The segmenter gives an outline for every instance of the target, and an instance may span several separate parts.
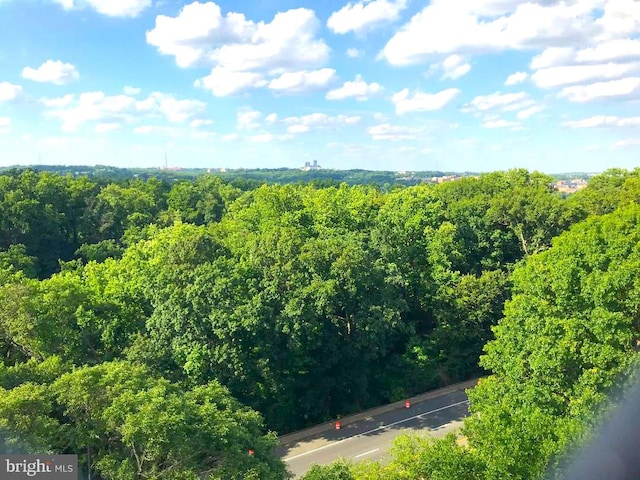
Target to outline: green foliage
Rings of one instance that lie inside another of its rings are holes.
[[[639,332],[640,284],[636,275],[640,264],[640,207],[634,205],[605,216],[591,218],[557,238],[552,249],[532,257],[513,273],[513,298],[507,302],[504,319],[495,328],[496,340],[488,344],[481,364],[494,373],[470,393],[472,411],[477,414],[470,418],[465,427],[472,446],[482,453],[494,477],[540,478],[548,463],[568,445],[579,440],[581,431],[589,424],[605,402],[607,393],[624,382],[624,374],[636,355],[635,347]]]
[[[86,466],[88,447],[91,453],[91,468],[104,479],[175,479],[196,478],[203,473],[217,479],[241,479],[248,478],[281,479],[286,477],[283,464],[270,455],[277,442],[274,435],[262,435],[262,420],[256,412],[243,407],[216,382],[186,390],[161,378],[154,377],[145,367],[119,362],[107,363],[98,366],[75,369],[48,383],[25,383],[3,392],[0,401],[0,426],[7,447],[14,451],[78,452]],[[250,447],[256,454],[251,457],[246,453]]]
[[[188,182],[188,171],[172,184],[147,175],[110,181],[27,171],[0,175],[0,383],[4,399],[0,409],[0,427],[7,450],[94,451],[94,467],[106,478],[189,478],[208,470],[214,478],[279,478],[283,467],[271,457],[272,436],[263,436],[261,420],[247,405],[263,414],[268,427],[283,433],[483,373],[484,369],[494,372],[471,396],[474,415],[466,424],[471,449],[458,448],[453,439],[434,441],[410,437],[399,439],[391,465],[317,467],[309,473],[324,478],[534,478],[583,435],[585,425],[630,362],[638,329],[638,231],[640,188],[637,172],[611,171],[594,179],[593,186],[565,200],[550,187],[551,177],[515,169],[444,184],[391,188],[398,179],[384,174],[356,174],[386,187],[352,186],[316,172],[260,172],[232,184],[210,174]],[[275,177],[287,180],[314,179],[316,184],[257,185]],[[610,215],[592,218],[561,234],[587,215],[609,212],[626,205]],[[488,341],[482,363],[477,360]]]
[[[352,465],[342,460],[331,463],[328,465],[312,465],[310,469],[302,478],[302,480],[355,480],[356,478],[352,472]]]

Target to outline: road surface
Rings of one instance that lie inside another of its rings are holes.
[[[385,460],[394,438],[405,431],[420,433],[428,433],[435,437],[441,437],[452,431],[457,430],[462,424],[462,419],[468,414],[468,401],[464,391],[456,391],[412,405],[410,409],[402,409],[386,413],[344,426],[339,431],[333,430],[293,443],[281,446],[275,453],[287,463],[290,471],[297,477],[303,476],[313,464],[328,464],[341,457],[354,461],[371,460]]]

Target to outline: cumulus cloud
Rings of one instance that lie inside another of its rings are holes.
[[[541,69],[561,65],[565,65],[571,62],[575,56],[575,49],[572,47],[547,47],[539,55],[534,56],[530,64],[530,69]]]
[[[627,140],[616,141],[613,145],[614,148],[622,148],[640,146],[640,139],[625,139]]]
[[[270,81],[268,85],[269,89],[281,93],[302,93],[323,90],[334,80],[336,71],[330,68],[324,68],[319,70],[311,71],[286,72],[277,78]]]
[[[90,122],[95,122],[99,124],[113,124],[133,121],[144,118],[164,118],[170,122],[184,122],[203,112],[205,108],[205,103],[195,100],[179,100],[171,95],[158,92],[154,92],[142,101],[126,95],[117,95],[109,96],[98,90],[97,92],[84,92],[77,97],[70,95],[55,99],[45,99],[41,102],[49,108],[47,116],[61,120],[63,131],[75,131],[84,124]]]
[[[603,27],[596,25],[599,1],[585,0],[566,2],[550,2],[546,0],[534,0],[526,3],[501,0],[486,0],[453,2],[446,0],[434,0],[417,14],[390,39],[381,52],[381,56],[393,65],[407,65],[421,62],[436,54],[484,53],[508,50],[525,50],[544,47],[550,44],[572,44],[576,42],[588,43],[591,37],[601,31]]]
[[[193,86],[210,90],[215,96],[220,97],[237,94],[252,88],[265,86],[268,83],[263,79],[263,75],[259,73],[234,71],[218,66],[214,67],[209,75],[201,79],[196,80]]]
[[[360,116],[337,115],[333,116],[323,113],[315,113],[298,117],[292,116],[283,119],[283,123],[288,126],[286,130],[290,133],[304,133],[314,129],[327,129],[341,127],[352,126],[358,124],[361,120]]]
[[[594,46],[585,48],[578,50],[572,58],[579,63],[599,63],[611,61],[620,61],[636,59],[640,58],[640,39],[613,39],[598,44]]]
[[[636,128],[640,128],[640,117],[622,117],[602,115],[598,115],[575,121],[568,121],[563,124],[566,126],[572,128],[585,128],[608,127],[617,127],[626,128],[631,127]]]
[[[51,108],[60,108],[65,107],[69,105],[73,102],[74,98],[74,94],[68,94],[62,97],[52,98],[42,98],[41,103],[45,106]]]
[[[242,110],[237,113],[237,128],[242,130],[243,129],[254,129],[260,127],[261,124],[257,121],[262,118],[262,113],[258,111],[254,110]]]
[[[524,120],[544,110],[544,107],[540,105],[534,105],[518,112],[516,116],[520,120]]]
[[[346,51],[346,53],[347,57],[352,58],[356,58],[362,55],[362,52],[359,50],[355,48],[348,48]]]
[[[10,82],[0,82],[0,102],[4,102],[13,100],[17,98],[21,95],[23,90],[22,86],[9,83]]]
[[[460,89],[453,88],[447,89],[434,94],[417,91],[410,95],[409,89],[405,89],[393,95],[392,100],[395,105],[396,113],[399,115],[410,112],[429,111],[434,111],[442,109],[461,93]]]
[[[640,97],[640,77],[628,77],[621,79],[594,83],[586,85],[576,85],[563,88],[559,94],[560,98],[565,98],[573,102],[584,103],[596,100],[619,99],[628,99]]]
[[[339,10],[332,13],[327,22],[328,28],[336,34],[344,34],[350,32],[361,33],[373,28],[383,22],[391,22],[396,21],[399,17],[400,12],[404,10],[407,6],[407,0],[363,0],[355,3],[350,2]]]
[[[82,8],[91,8],[97,12],[104,15],[114,17],[135,17],[144,10],[152,5],[152,0],[53,0],[67,10]]]
[[[311,9],[299,8],[276,14],[271,22],[253,22],[240,13],[230,12],[223,16],[220,6],[213,2],[202,3],[194,2],[184,7],[176,17],[161,15],[156,17],[155,27],[146,33],[147,42],[156,47],[160,53],[173,56],[178,66],[185,68],[199,66],[212,67],[211,74],[195,82],[196,86],[211,90],[215,96],[226,96],[240,93],[249,89],[267,86],[273,80],[278,87],[279,82],[292,81],[283,74],[313,70],[323,66],[329,58],[329,48],[324,41],[316,36],[320,23]]]
[[[529,74],[526,72],[517,72],[510,75],[509,76],[506,80],[504,84],[506,86],[511,86],[516,85],[523,82],[528,78]]]
[[[451,55],[444,60],[441,65],[443,72],[442,78],[455,80],[467,74],[471,69],[471,65],[467,62],[459,55]]]
[[[141,93],[141,88],[134,87],[130,86],[125,86],[123,90],[124,94],[131,96],[133,96],[137,95]]]
[[[63,85],[71,83],[78,80],[80,76],[75,66],[69,63],[64,63],[61,61],[48,60],[38,68],[25,67],[22,72],[23,78],[38,82],[49,83],[57,85]]]
[[[287,128],[287,132],[294,134],[301,133],[305,133],[309,131],[310,127],[307,125],[297,124],[299,125],[292,125]]]
[[[593,81],[619,78],[629,74],[640,73],[640,62],[631,62],[629,63],[613,63],[589,65],[576,65],[558,66],[541,69],[532,74],[531,79],[539,88],[549,88]]]
[[[468,113],[479,112],[483,112],[495,109],[500,109],[504,111],[516,110],[531,106],[534,102],[526,92],[506,93],[497,92],[489,95],[476,96],[469,104],[464,106],[462,110]]]
[[[346,81],[343,86],[328,92],[326,96],[327,100],[340,100],[348,98],[354,98],[359,101],[364,101],[380,93],[384,89],[381,85],[375,82],[368,84],[363,80],[361,75],[357,75],[354,81]]]

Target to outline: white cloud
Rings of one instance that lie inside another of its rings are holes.
[[[315,128],[323,129],[350,126],[358,124],[361,120],[361,116],[353,116],[341,115],[333,116],[323,113],[315,113],[298,117],[288,117],[283,120],[283,124],[288,125],[288,133],[303,133]]]
[[[608,127],[613,127],[626,128],[631,127],[636,128],[640,127],[640,117],[623,117],[600,115],[598,115],[575,121],[568,121],[563,124],[566,126],[572,128],[585,128]]]
[[[310,129],[311,128],[307,125],[303,125],[299,124],[300,125],[292,125],[287,128],[287,131],[292,134],[303,133],[307,133]]]
[[[525,81],[528,77],[529,76],[527,72],[517,72],[510,75],[509,76],[506,80],[504,84],[506,86],[511,86],[516,85]]]
[[[107,133],[115,130],[120,128],[122,126],[118,123],[99,123],[95,128],[95,132],[99,134],[103,133]]]
[[[623,148],[636,146],[640,146],[640,139],[628,139],[624,140],[618,141],[613,144],[614,149],[615,148]]]
[[[632,73],[640,73],[640,62],[634,62],[630,63],[613,63],[589,65],[580,65],[558,66],[541,69],[532,74],[531,78],[536,85],[541,88],[548,88],[586,82],[595,80],[614,79],[619,78]]]
[[[545,68],[561,65],[565,65],[573,61],[575,57],[575,51],[573,47],[550,47],[543,50],[543,52],[535,56],[530,63],[530,68],[535,70]]]
[[[600,99],[627,98],[637,98],[640,94],[640,77],[629,77],[621,79],[595,83],[586,85],[576,85],[564,88],[560,93],[559,96],[567,99],[573,102],[584,103]]]
[[[316,37],[320,23],[311,9],[299,8],[276,14],[270,23],[247,20],[243,14],[230,12],[223,16],[220,6],[213,2],[201,3],[195,2],[183,7],[177,17],[157,16],[154,28],[146,33],[147,43],[157,47],[160,53],[174,56],[178,66],[185,68],[197,66],[212,66],[211,74],[197,81],[196,85],[210,90],[217,96],[233,95],[250,89],[267,85],[269,81],[286,73],[299,72],[324,66],[329,56],[329,48],[323,40]]]
[[[138,100],[126,95],[107,96],[104,92],[84,92],[76,99],[73,95],[55,99],[45,99],[41,102],[51,109],[46,114],[52,118],[61,119],[63,131],[74,131],[87,122],[110,123],[131,122],[137,119],[152,117],[152,118],[163,117],[172,122],[184,122],[203,112],[205,107],[205,103],[195,100],[178,100],[171,95],[158,92],[154,92],[144,100]]]
[[[8,82],[0,82],[0,102],[10,101],[15,99],[19,97],[22,93],[23,89],[21,85],[15,85]]]
[[[260,123],[258,121],[262,116],[261,112],[254,110],[242,110],[237,113],[237,128],[242,130],[243,129],[254,129],[260,127]]]
[[[543,107],[539,105],[535,105],[520,111],[516,115],[519,120],[523,120],[528,118],[544,110],[544,107]]]
[[[118,17],[135,17],[152,4],[152,0],[53,0],[67,10],[88,7],[93,9],[99,13],[107,16]]]
[[[263,78],[262,74],[250,72],[241,72],[235,71],[222,67],[217,66],[212,69],[211,74],[201,79],[196,80],[194,86],[202,88],[212,91],[215,96],[220,97],[237,94],[252,88],[265,86],[266,82]]]
[[[185,122],[204,111],[206,106],[203,102],[196,100],[179,100],[171,95],[158,92],[153,92],[149,98],[153,100],[153,104],[150,108],[158,110],[165,115],[168,121],[178,123]]]
[[[361,75],[357,75],[354,81],[346,81],[343,86],[328,92],[326,96],[327,100],[340,100],[348,98],[354,98],[359,101],[364,101],[381,92],[383,88],[381,85],[375,82],[368,84],[363,80]]]
[[[399,13],[407,7],[407,0],[363,0],[356,3],[350,2],[338,11],[332,13],[327,22],[328,28],[336,34],[344,34],[352,31],[356,33],[361,33],[372,28],[381,23],[396,21],[399,17]]]
[[[49,83],[57,85],[63,85],[71,83],[79,79],[79,73],[74,65],[60,61],[48,60],[46,62],[36,69],[29,67],[25,67],[22,72],[23,78],[38,82]]]
[[[74,94],[68,94],[62,97],[52,98],[45,98],[41,99],[41,103],[47,107],[52,108],[60,108],[65,107],[69,105],[73,102],[74,98]]]
[[[267,115],[265,119],[267,122],[272,124],[278,121],[278,116],[276,113],[272,113],[268,115]]]
[[[471,65],[464,60],[460,55],[451,55],[444,60],[441,65],[443,72],[442,78],[455,80],[467,74],[471,69]]]
[[[440,110],[458,96],[462,92],[458,89],[454,88],[447,89],[434,94],[417,91],[410,95],[409,89],[405,89],[393,95],[392,100],[395,105],[396,113],[399,115],[409,112],[430,111]]]
[[[355,48],[348,48],[346,51],[346,56],[350,58],[356,58],[362,55],[362,52],[359,50]]]
[[[125,86],[123,90],[124,94],[131,96],[133,96],[137,95],[141,93],[141,88],[134,87],[130,86]]]
[[[336,70],[329,68],[324,68],[319,70],[309,71],[285,72],[281,76],[270,81],[268,87],[272,90],[282,93],[299,93],[317,91],[326,88],[332,81],[335,77]]]
[[[401,140],[410,140],[415,138],[419,130],[415,128],[393,125],[386,123],[370,127],[367,131],[372,137],[375,140],[390,140],[394,141]]]
[[[640,30],[640,2],[633,0],[606,0],[602,17],[595,22],[602,30],[599,38],[608,39],[625,37],[630,35],[637,34]]]
[[[474,98],[470,104],[465,106],[463,110],[467,112],[482,111],[492,110],[498,108],[505,110],[515,110],[529,106],[533,103],[526,92],[510,93],[503,94],[500,91],[489,95],[479,96]]]
[[[504,0],[463,0],[455,2],[448,0],[434,0],[417,14],[390,39],[381,52],[381,56],[393,65],[407,65],[423,62],[433,55],[454,53],[466,54],[541,48],[550,45],[564,46],[579,43],[588,44],[592,37],[604,29],[595,23],[602,5],[602,0],[580,0],[565,2],[551,2],[547,0],[534,0],[527,2],[519,2]]]
[[[576,52],[575,56],[575,60],[580,63],[599,63],[611,61],[615,61],[628,60],[636,58],[640,58],[640,39],[615,39],[600,43],[595,46],[582,49]]]
[[[215,121],[208,119],[196,119],[191,121],[189,125],[193,128],[198,128],[204,126],[212,125]]]

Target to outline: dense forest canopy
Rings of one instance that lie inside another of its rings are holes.
[[[638,292],[640,171],[611,170],[592,179],[587,189],[566,198],[554,190],[550,176],[524,170],[492,173],[440,185],[381,186],[313,183],[244,185],[212,175],[169,182],[154,177],[114,180],[24,170],[0,174],[0,446],[7,451],[79,453],[84,469],[89,459],[95,478],[194,478],[206,472],[214,478],[285,478],[284,465],[271,456],[276,431],[280,434],[488,372],[492,373],[471,395],[472,414],[465,427],[471,449],[460,448],[453,439],[437,442],[407,438],[399,440],[394,461],[389,467],[336,465],[327,468],[362,478],[537,478],[564,447],[576,441],[634,356],[638,327]],[[430,459],[416,465],[407,458],[424,451]]]

